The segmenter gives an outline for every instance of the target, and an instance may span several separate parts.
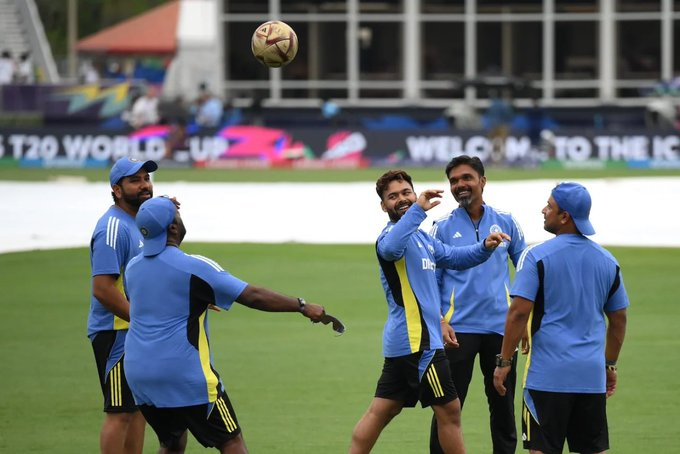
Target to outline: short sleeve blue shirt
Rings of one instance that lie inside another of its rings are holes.
[[[123,283],[126,267],[130,260],[141,252],[143,244],[143,238],[135,224],[135,219],[127,213],[114,205],[110,207],[97,223],[91,239],[90,248],[91,273],[92,277],[99,275],[119,275],[116,284],[120,291],[124,294]],[[117,317],[102,305],[95,297],[91,295],[90,308],[87,327],[89,337],[98,332],[108,330],[123,330],[128,328],[128,322]]]
[[[620,310],[630,306],[617,261],[607,250],[580,234],[562,234],[548,241],[527,248],[520,258],[511,294],[534,302],[530,320],[531,346],[525,380],[525,388],[545,391],[583,393],[604,393],[606,389],[605,362],[605,342],[606,328],[605,313]]]
[[[131,303],[131,322],[126,341],[124,362],[127,379],[137,404],[147,404],[159,407],[181,407],[214,402],[222,385],[218,375],[212,368],[208,326],[208,305],[212,304],[228,310],[248,284],[226,272],[215,262],[205,257],[189,255],[174,247],[167,247],[159,254],[151,257],[139,256],[129,264],[126,276],[126,283]]]

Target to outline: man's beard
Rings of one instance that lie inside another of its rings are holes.
[[[134,208],[138,209],[144,201],[148,200],[154,196],[152,190],[148,191],[141,191],[137,193],[133,196],[128,194],[123,191],[122,197],[123,201]],[[148,197],[144,197],[144,196],[148,194]]]
[[[465,208],[469,208],[471,205],[473,200],[474,199],[470,196],[462,198],[457,198],[457,202],[458,202],[460,207]]]
[[[399,221],[403,215],[399,213],[399,210],[404,206],[402,205],[398,206],[400,207],[395,207],[395,209],[393,210],[388,210],[388,215],[391,221],[395,223]],[[412,203],[408,204],[407,209],[411,207]],[[406,213],[405,211],[404,214]]]
[[[178,228],[178,245],[181,244],[187,232],[185,227],[183,221],[179,223]]]

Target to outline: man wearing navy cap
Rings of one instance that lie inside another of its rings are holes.
[[[577,183],[566,182],[556,185],[543,211],[545,230],[556,235],[553,239],[527,248],[520,257],[511,294],[513,298],[505,324],[505,335],[494,373],[494,385],[501,395],[506,394],[505,381],[511,365],[511,358],[529,321],[530,349],[525,379],[522,419],[524,447],[534,453],[561,453],[566,438],[571,452],[601,453],[609,449],[609,442],[606,411],[606,399],[614,394],[617,381],[617,360],[624,340],[629,302],[617,261],[608,251],[585,236],[596,233],[590,221],[591,198],[586,188]]]
[[[159,167],[154,161],[141,161],[124,157],[115,162],[110,171],[109,179],[114,203],[97,222],[90,244],[90,257],[92,273],[92,290],[87,329],[88,336],[92,342],[100,382],[104,398],[105,419],[100,434],[100,449],[102,453],[142,453],[145,421],[135,404],[126,381],[122,361],[125,340],[129,323],[129,303],[123,289],[123,279],[127,265],[132,258],[142,251],[143,239],[135,224],[135,217],[142,203],[153,196],[153,186],[149,175]]]
[[[130,301],[131,322],[125,346],[125,371],[135,401],[158,437],[162,452],[184,452],[188,429],[203,446],[216,448],[223,452],[247,452],[237,417],[220,377],[212,365],[208,328],[208,308],[230,309],[234,301],[254,309],[272,312],[298,312],[313,322],[321,322],[325,314],[323,306],[306,303],[304,299],[289,297],[265,288],[251,285],[230,274],[214,261],[205,257],[186,254],[179,248],[187,230],[174,203],[169,198],[159,197],[143,202],[136,218],[136,224],[144,238],[143,253],[132,259],[128,266],[125,281]]]

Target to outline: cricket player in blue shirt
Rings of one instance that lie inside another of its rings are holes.
[[[549,454],[561,454],[566,438],[571,452],[600,453],[610,448],[606,412],[606,399],[614,394],[617,381],[617,362],[625,335],[629,302],[618,263],[611,253],[585,236],[596,233],[590,221],[591,198],[586,188],[578,183],[564,182],[554,188],[543,210],[545,230],[556,235],[553,239],[528,247],[521,255],[511,293],[512,299],[505,327],[505,335],[494,375],[494,384],[500,395],[506,394],[505,382],[512,363],[511,359],[528,322],[530,349],[524,380],[522,430],[525,450]]]
[[[230,309],[234,301],[254,309],[272,312],[298,312],[314,322],[321,321],[325,313],[323,306],[306,303],[304,299],[289,297],[265,288],[251,285],[230,274],[209,258],[184,253],[179,247],[187,230],[172,199],[157,197],[143,203],[136,217],[136,224],[144,239],[143,252],[129,263],[125,281],[130,300],[130,325],[125,347],[125,372],[135,401],[149,424],[155,430],[161,445],[161,452],[185,452],[188,429],[204,447],[215,447],[223,453],[243,453],[247,451],[236,414],[219,375],[213,366],[208,331],[208,310],[212,308]]]
[[[87,326],[87,335],[91,341],[104,400],[105,417],[100,434],[100,449],[102,453],[142,454],[146,421],[138,410],[125,378],[123,361],[124,345],[129,323],[129,302],[122,286],[128,262],[142,251],[142,237],[135,224],[135,217],[141,204],[153,196],[153,186],[150,175],[159,167],[154,161],[139,161],[125,156],[116,161],[110,170],[109,181],[114,202],[98,221],[91,238],[90,253],[92,288]]]
[[[461,269],[477,265],[487,259],[504,240],[511,240],[507,233],[491,232],[485,240],[469,246],[457,248],[447,246],[418,228],[426,217],[426,211],[439,204],[442,190],[425,190],[417,197],[413,189],[412,179],[406,172],[398,170],[385,173],[376,182],[376,191],[381,199],[381,208],[388,214],[390,221],[380,235],[376,243],[376,250],[380,268],[380,275],[388,306],[388,316],[383,335],[384,364],[373,401],[354,429],[349,454],[369,453],[384,428],[404,407],[413,407],[419,400],[423,407],[431,406],[439,424],[439,438],[447,453],[465,453],[460,423],[460,404],[451,378],[447,359],[443,349],[443,341],[453,341],[450,332],[443,334],[435,270],[440,266]]]
[[[453,158],[447,165],[445,171],[452,195],[460,205],[449,214],[435,222],[430,234],[445,244],[458,247],[478,243],[483,236],[496,231],[502,231],[509,234],[513,240],[501,244],[486,262],[465,270],[437,269],[440,294],[441,313],[455,331],[457,342],[445,350],[449,361],[453,381],[463,409],[475,365],[475,359],[479,355],[479,364],[484,380],[484,388],[488,404],[493,453],[498,454],[515,454],[517,440],[514,407],[514,393],[516,377],[516,353],[512,356],[513,362],[506,381],[507,393],[501,397],[496,391],[493,384],[496,357],[502,345],[505,321],[510,303],[509,291],[510,285],[509,258],[515,266],[526,245],[522,229],[510,213],[493,208],[484,202],[483,193],[486,182],[484,165],[479,158],[463,155]],[[442,453],[437,437],[437,420],[433,418],[431,428],[430,453]]]

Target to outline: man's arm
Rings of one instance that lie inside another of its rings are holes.
[[[323,306],[308,303],[302,304],[299,299],[283,295],[263,287],[259,287],[251,285],[247,285],[246,287],[236,299],[237,302],[253,309],[270,312],[300,312],[306,317],[315,322],[319,322],[325,314]]]
[[[399,221],[393,225],[391,229],[379,238],[377,245],[377,253],[384,259],[390,261],[396,261],[402,257],[409,239],[417,230],[426,217],[425,211],[417,204],[413,204]]]
[[[624,340],[627,322],[627,309],[619,310],[605,313],[608,320],[608,324],[606,336],[605,357],[607,364],[615,367],[607,367],[606,374],[606,394],[608,398],[615,393],[617,381],[617,372],[616,365]]]
[[[527,328],[527,322],[533,306],[533,302],[527,299],[517,296],[515,296],[509,309],[506,320],[504,336],[500,355],[502,360],[511,360],[520,341]],[[510,365],[502,367],[496,367],[494,374],[494,386],[500,395],[504,396],[506,392],[504,384],[507,375],[510,370]]]
[[[438,266],[449,269],[462,270],[476,266],[488,260],[491,255],[498,246],[505,240],[511,240],[507,234],[500,232],[491,233],[483,242],[470,245],[457,247],[446,244],[435,238],[434,237],[435,257]]]
[[[116,286],[118,275],[113,275],[105,274],[103,275],[97,275],[93,277],[93,295],[109,312],[126,321],[130,321],[129,310],[129,303],[124,294]]]

